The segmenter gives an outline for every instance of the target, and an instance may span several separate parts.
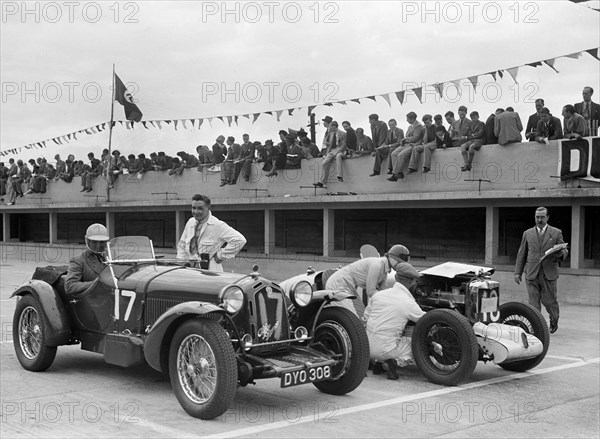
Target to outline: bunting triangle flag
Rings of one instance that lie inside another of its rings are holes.
[[[145,129],[148,129],[148,127],[146,123],[146,121],[143,121],[141,122]]]
[[[174,128],[176,132],[177,130],[178,120],[174,120],[173,123],[174,121]]]
[[[543,65],[541,61],[539,61],[532,63],[528,63],[527,65],[532,67],[536,67],[541,66]]]
[[[233,120],[232,116],[227,116],[227,118],[228,126],[231,127],[232,120]]]
[[[355,102],[360,104],[360,102],[359,98],[355,98],[357,99],[351,99],[352,102]]]
[[[276,118],[279,123],[280,119],[280,118],[283,112],[283,110],[280,110],[276,111]]]
[[[150,122],[153,127],[156,127],[155,121],[151,120]]]
[[[207,119],[209,123],[209,124],[211,127],[212,129],[212,120],[213,118],[212,117]]]
[[[422,87],[417,87],[419,88],[417,88],[411,90],[415,93],[421,104],[422,102]]]
[[[557,73],[559,73],[559,71],[554,67],[555,59],[553,58],[551,59],[545,60],[544,63],[545,63]]]
[[[128,130],[131,130],[131,127],[129,122],[127,122],[129,121],[125,122],[125,125]]]
[[[370,99],[376,102],[376,98],[373,94],[372,96],[367,96],[366,98]]]
[[[195,119],[190,119],[190,121],[193,129],[195,126]]]
[[[487,73],[489,74],[493,77],[494,81],[498,80],[496,78],[496,72],[494,71],[492,72]]]
[[[501,79],[502,77],[503,79],[503,70],[498,70],[498,72],[497,72]]]
[[[450,82],[456,87],[457,91],[459,91],[460,93],[461,88],[459,80],[451,80]]]
[[[238,115],[235,115],[234,118],[234,122],[236,125],[237,127],[238,123]]]
[[[254,124],[256,122],[260,115],[260,113],[254,113],[253,115],[253,119],[252,123]]]
[[[433,85],[435,89],[438,93],[441,99],[442,98],[443,100],[443,83],[437,83]]]
[[[200,128],[203,123],[203,119],[201,118],[199,119],[198,120],[198,128],[200,131]]]
[[[288,115],[291,116],[294,114],[292,113],[296,110],[293,108],[289,109],[288,110]]]
[[[471,83],[475,92],[476,92],[476,88],[478,79],[478,76],[472,76],[467,79],[471,82]]]
[[[316,106],[312,105],[314,106],[309,106],[308,109],[308,113],[309,117],[311,115],[313,111]]]
[[[343,105],[347,105],[346,101],[339,101],[336,103]]]
[[[590,49],[585,51],[591,55],[591,56],[600,61],[600,57],[598,55],[598,48],[594,48],[596,49]]]
[[[243,117],[247,118],[248,120],[249,118],[249,114],[244,114]]]
[[[581,52],[576,52],[574,53],[568,54],[563,56],[566,57],[576,59],[580,58],[582,54]]]
[[[186,121],[187,120],[183,119],[182,118],[181,123],[184,129],[187,129],[186,122]]]
[[[52,138],[54,139],[51,139],[54,143],[58,145],[58,140],[57,142],[56,138]]]
[[[380,95],[388,104],[390,107],[391,109],[391,101],[389,97],[389,94],[384,94]]]
[[[75,131],[74,133],[72,133],[74,139],[77,140],[78,140],[76,136],[76,135]]]
[[[405,91],[399,91],[395,92],[396,96],[402,106],[404,99],[405,95]]]
[[[266,111],[268,112],[263,112],[266,114],[273,115],[272,111]]]
[[[223,116],[220,116],[216,117],[220,120],[222,121],[220,122],[224,122]]]
[[[516,83],[518,83],[517,79],[518,71],[518,67],[512,67],[514,68],[510,68],[506,69],[509,73],[515,82]]]
[[[333,106],[333,103],[329,102],[328,103],[324,103],[323,105],[331,107]]]
[[[156,125],[157,124],[159,129],[162,130],[162,128],[161,121],[156,121]]]

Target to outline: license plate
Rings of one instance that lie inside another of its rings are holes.
[[[312,368],[284,373],[281,378],[281,386],[282,388],[295,386],[325,380],[331,378],[331,370],[330,366],[320,366]]]

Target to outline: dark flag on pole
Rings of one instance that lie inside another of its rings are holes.
[[[124,106],[125,115],[127,120],[138,122],[142,119],[142,113],[138,107],[134,102],[133,97],[119,77],[115,74],[115,100]]]

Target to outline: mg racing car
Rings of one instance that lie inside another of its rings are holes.
[[[289,286],[286,297],[279,286],[259,274],[256,266],[250,274],[218,273],[191,267],[189,261],[156,259],[151,241],[145,237],[118,237],[108,242],[106,266],[93,286],[79,294],[67,295],[64,286],[66,267],[39,267],[31,278],[12,293],[18,299],[13,322],[14,347],[20,364],[28,371],[42,371],[50,367],[60,345],[80,344],[82,349],[102,354],[107,363],[127,367],[147,362],[151,367],[168,375],[179,403],[189,415],[203,419],[212,419],[224,413],[232,404],[238,387],[266,378],[278,378],[282,388],[311,383],[321,391],[333,395],[341,395],[352,391],[360,385],[365,376],[369,360],[368,340],[362,324],[353,313],[338,307],[323,308],[330,301],[343,299],[348,296],[314,291],[307,281],[299,281]]]
[[[416,365],[426,378],[434,383],[444,385],[457,385],[469,379],[479,361],[491,361],[507,370],[523,372],[537,366],[544,358],[548,350],[550,338],[548,326],[540,312],[528,304],[517,302],[510,302],[499,305],[500,291],[498,282],[490,279],[495,269],[459,263],[448,262],[422,271],[417,284],[412,293],[416,301],[426,313],[413,327],[407,325],[405,335],[412,335],[412,350]],[[310,267],[307,272],[280,283],[286,293],[291,294],[291,287],[301,281],[310,282],[315,291],[325,290],[326,281],[335,270],[316,271]],[[387,286],[391,287],[395,281],[393,272],[388,277]]]

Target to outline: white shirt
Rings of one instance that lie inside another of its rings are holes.
[[[181,237],[177,246],[177,258],[182,259],[199,258],[201,253],[207,253],[212,256],[214,256],[221,260],[233,259],[246,243],[245,237],[236,230],[210,213],[208,218],[201,228],[198,239],[198,248],[196,254],[190,254],[190,242],[195,236],[195,229],[198,221],[193,217],[188,220]],[[221,264],[216,262],[214,257],[210,257],[209,270],[223,272]],[[224,242],[228,244],[223,248]]]

